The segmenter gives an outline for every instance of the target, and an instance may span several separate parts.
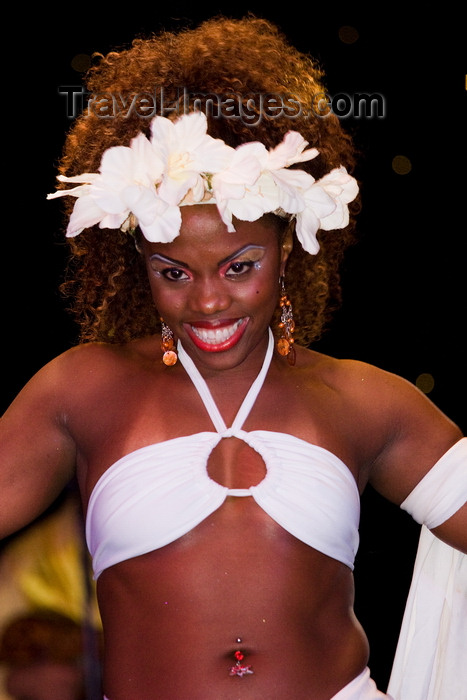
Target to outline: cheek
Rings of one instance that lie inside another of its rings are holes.
[[[152,298],[157,308],[159,306],[160,296],[160,291],[158,286],[156,282],[153,277],[149,274],[149,282],[151,293]]]
[[[175,294],[166,288],[166,285],[160,284],[157,278],[156,278],[150,274],[149,279],[151,294],[154,304],[158,312],[163,317],[167,309],[175,310],[180,304]]]
[[[257,283],[249,290],[248,297],[250,302],[261,309],[264,309],[264,313],[272,314],[279,299],[279,284],[274,278],[269,278],[263,284]]]
[[[152,297],[155,306],[159,314],[164,317],[169,316],[175,317],[180,314],[185,305],[175,294],[159,293],[153,291]]]

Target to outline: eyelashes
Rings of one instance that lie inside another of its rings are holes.
[[[246,247],[244,250],[239,252],[236,258],[233,257],[222,266],[220,268],[221,275],[228,279],[240,279],[247,275],[253,271],[259,271],[262,266],[262,260],[266,253],[265,248],[251,245]]]
[[[236,261],[230,264],[224,273],[224,276],[230,279],[243,276],[253,269],[259,271],[261,268],[261,260],[243,260],[241,261]]]
[[[230,280],[234,280],[246,277],[252,271],[259,271],[262,266],[261,259],[255,258],[250,259],[238,260],[228,263],[219,269],[220,275]],[[192,275],[184,269],[172,266],[168,267],[160,267],[160,262],[158,265],[153,263],[151,266],[155,275],[160,278],[161,277],[170,282],[184,282],[192,279]]]
[[[160,271],[156,271],[157,276],[162,276],[166,279],[173,282],[181,281],[185,281],[191,278],[184,271],[179,268],[167,268]]]

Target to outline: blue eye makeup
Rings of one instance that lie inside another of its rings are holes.
[[[242,279],[252,271],[260,271],[262,264],[262,260],[267,250],[262,246],[248,245],[227,258],[221,261],[218,265],[220,275],[227,279],[232,280]],[[187,281],[192,278],[189,265],[180,261],[170,259],[158,254],[154,254],[150,259],[150,265],[153,272],[156,277],[165,279],[171,282]]]
[[[182,262],[166,258],[158,254],[155,254],[150,257],[150,265],[153,272],[156,277],[163,278],[172,282],[185,281],[191,278],[187,271],[189,266]]]
[[[230,279],[240,278],[247,274],[253,270],[260,270],[262,261],[266,251],[265,247],[250,245],[236,253],[228,259],[224,261],[220,268],[221,274]]]

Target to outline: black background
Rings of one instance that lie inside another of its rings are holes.
[[[421,373],[431,373],[435,383],[429,398],[467,431],[465,349],[466,289],[465,68],[460,37],[461,18],[449,7],[435,17],[426,12],[407,17],[403,7],[374,5],[371,11],[329,4],[269,9],[257,3],[203,3],[200,9],[193,3],[174,2],[141,8],[111,5],[97,11],[90,6],[60,4],[53,10],[32,10],[25,16],[14,9],[8,24],[3,78],[4,164],[2,266],[2,403],[4,408],[36,369],[76,342],[76,332],[58,292],[65,262],[60,205],[44,198],[55,189],[56,164],[69,123],[60,85],[81,85],[82,75],[71,66],[76,56],[128,45],[134,36],[194,24],[219,12],[237,18],[250,11],[276,22],[298,48],[313,55],[325,66],[329,94],[379,93],[385,97],[386,113],[383,118],[344,120],[364,153],[358,174],[362,180],[363,209],[360,218],[360,243],[349,253],[343,273],[344,305],[318,348],[335,356],[362,359],[403,376],[413,383]],[[419,530],[409,517],[370,491],[364,495],[360,548],[356,567],[357,612],[370,637],[372,673],[382,688],[386,686]],[[401,176],[391,168],[394,156],[405,155],[413,165],[409,173]],[[357,29],[358,41],[345,44],[338,31],[346,25]]]

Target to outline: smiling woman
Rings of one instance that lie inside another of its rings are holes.
[[[89,93],[147,94],[163,88],[165,114],[173,114],[172,120],[153,112],[145,118],[135,111],[109,119],[89,111],[76,121],[67,140],[61,169],[62,189],[70,179],[74,187],[51,196],[61,196],[68,191],[67,205],[71,214],[68,235],[73,236],[85,226],[91,226],[70,240],[75,256],[65,290],[71,297],[84,340],[122,341],[155,331],[159,322],[148,294],[144,266],[137,260],[131,238],[118,231],[133,229],[135,216],[146,237],[169,242],[180,228],[180,205],[196,201],[217,202],[223,221],[231,228],[232,215],[252,221],[268,211],[290,210],[307,253],[300,244],[292,254],[290,268],[298,268],[289,280],[296,314],[300,321],[297,327],[298,338],[308,344],[319,337],[340,300],[339,267],[344,250],[353,242],[354,216],[358,210],[357,183],[345,173],[354,169],[354,147],[335,117],[309,119],[307,110],[312,96],[323,91],[321,72],[313,60],[290,47],[275,27],[264,21],[252,19],[244,21],[212,20],[191,31],[164,34],[147,40],[136,40],[131,49],[106,56],[89,72],[87,86]],[[212,95],[234,95],[255,110],[258,118],[254,125],[233,117],[213,116],[209,106]],[[291,119],[285,111],[268,113],[262,99],[251,104],[251,95],[291,94],[301,108]],[[255,62],[245,62],[238,54],[239,41]],[[219,55],[215,58],[210,46],[218,46]],[[339,237],[332,233],[342,226]],[[102,229],[92,225],[101,222]]]
[[[250,17],[244,20],[213,19],[192,30],[158,35],[102,58],[89,72],[87,86],[90,94],[152,94],[162,86],[171,117],[133,112],[104,119],[93,109],[76,120],[67,138],[55,197],[66,202],[72,261],[66,291],[75,295],[74,307],[84,342],[59,356],[34,376],[6,413],[1,423],[0,526],[4,535],[25,524],[45,508],[73,474],[77,474],[105,639],[102,692],[111,700],[259,700],[375,700],[387,697],[370,677],[368,640],[353,611],[355,558],[359,542],[360,495],[368,484],[423,522],[459,557],[466,548],[466,442],[458,428],[419,391],[398,377],[359,361],[334,359],[308,347],[321,334],[340,298],[339,267],[345,250],[354,239],[355,216],[359,206],[353,148],[335,116],[262,112],[265,100],[251,101],[251,95],[291,95],[304,108],[323,90],[322,75],[311,58],[296,51],[273,25]],[[245,120],[211,113],[208,102],[212,94],[241,96],[245,110],[257,110],[255,119]],[[420,693],[408,700],[429,700],[431,664],[413,661]],[[458,676],[443,682],[450,700],[458,695]],[[193,103],[180,95],[197,95]]]
[[[215,359],[219,362],[238,362],[240,356],[247,357],[258,344],[264,344],[265,332],[277,306],[278,280],[285,272],[285,266],[292,243],[290,230],[284,235],[287,224],[275,223],[266,217],[254,222],[235,221],[235,236],[227,230],[216,208],[207,203],[198,206],[182,208],[182,222],[180,234],[172,243],[152,243],[143,238],[142,248],[146,261],[154,304],[175,335],[191,353],[195,353],[201,363],[205,361],[204,353],[224,353],[228,350],[233,351]]]

